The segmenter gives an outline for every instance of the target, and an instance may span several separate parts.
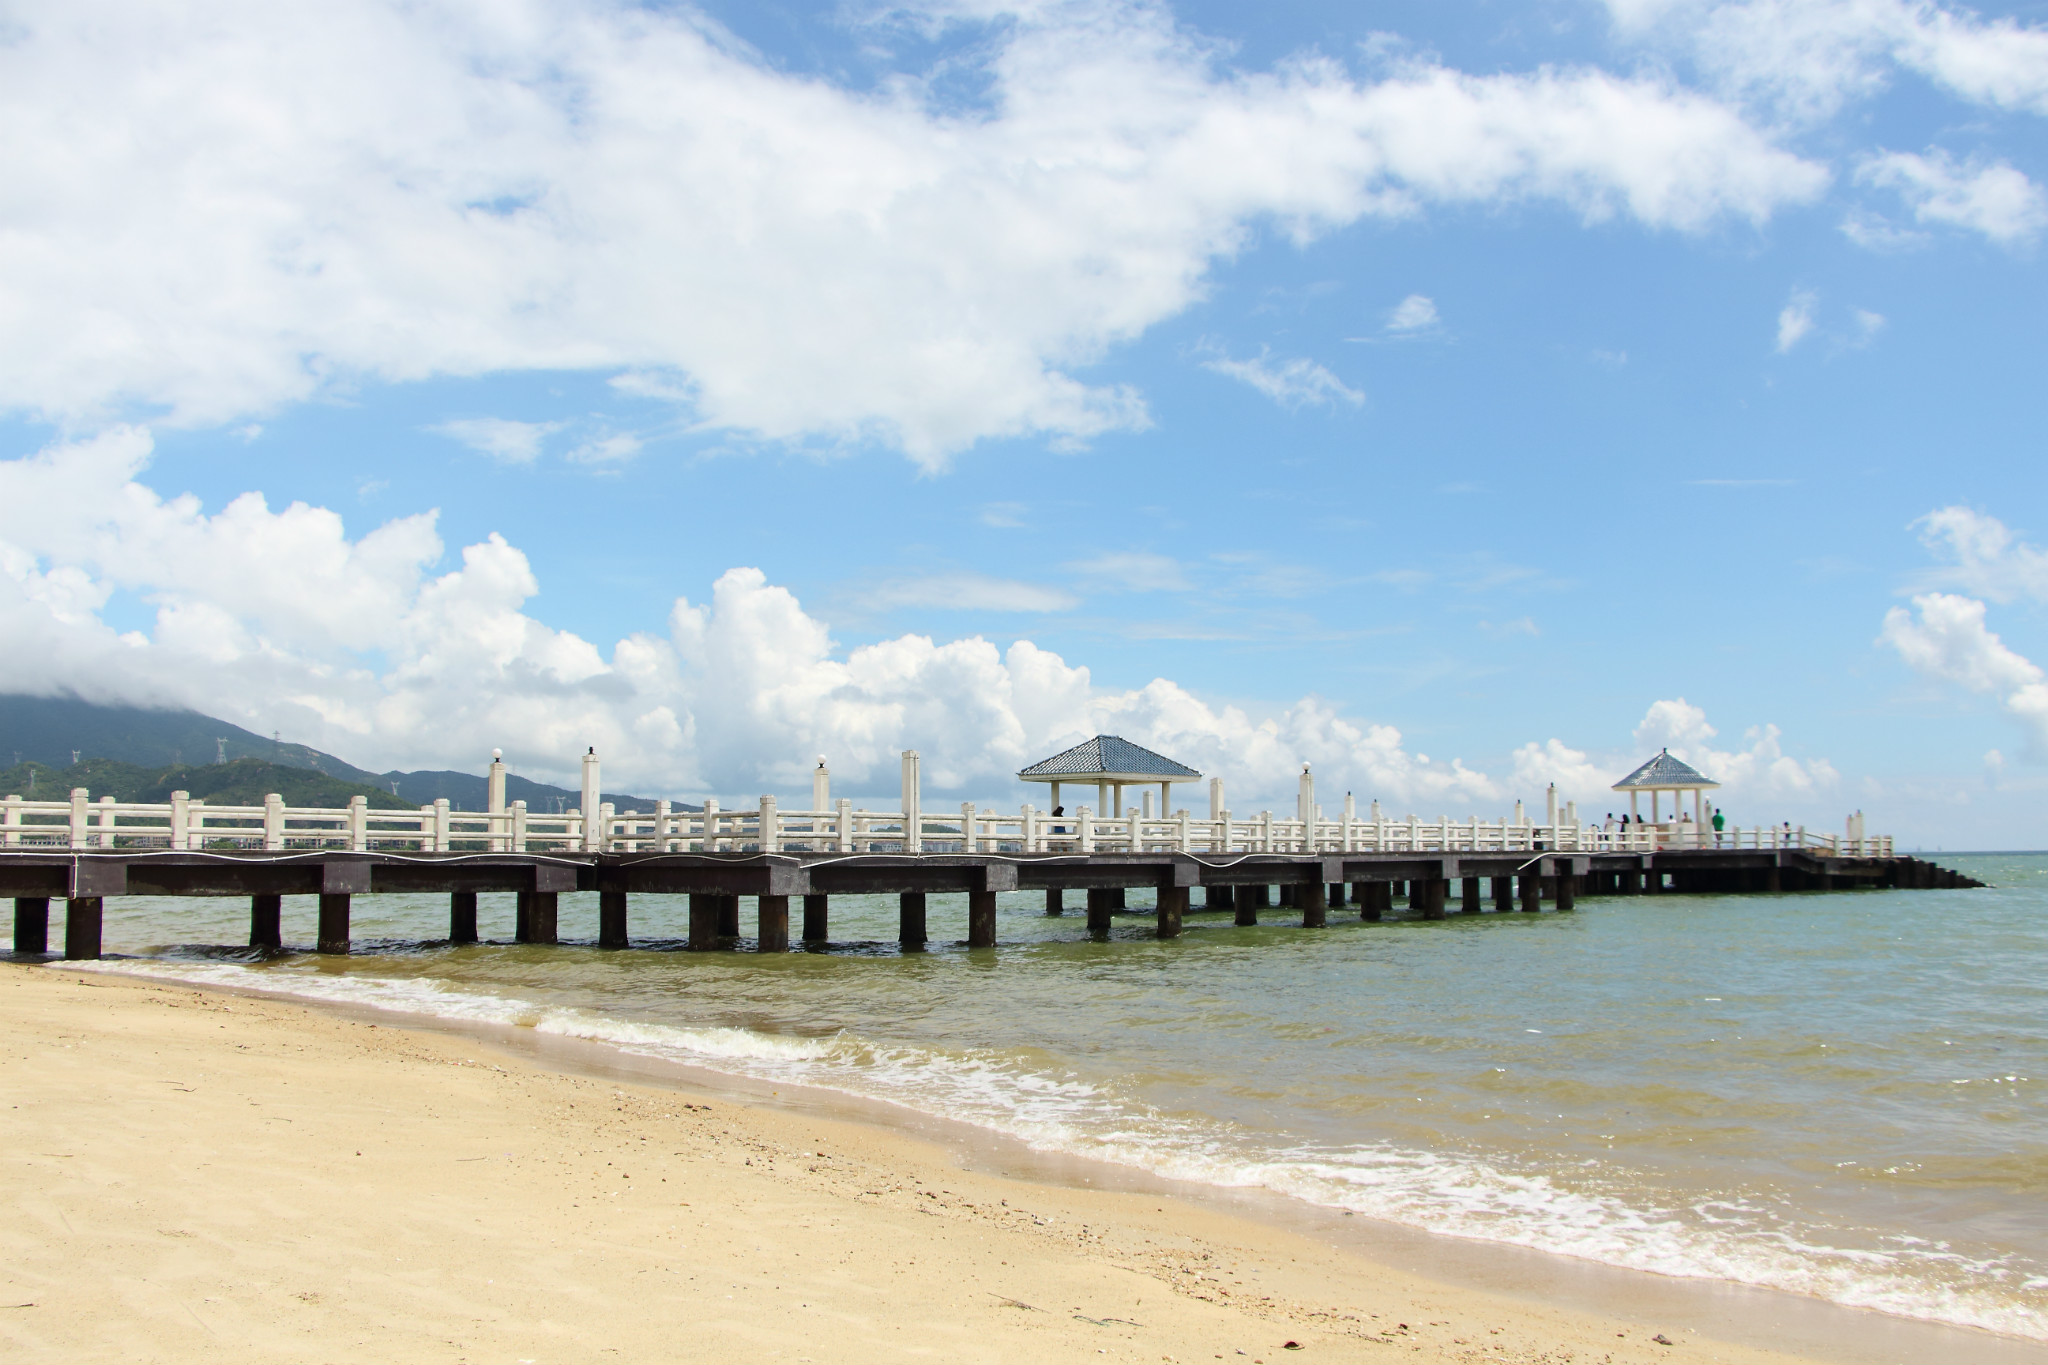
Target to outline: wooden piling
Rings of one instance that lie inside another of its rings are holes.
[[[1064,914],[1063,891],[1058,888],[1048,888],[1045,892],[1045,904],[1044,913],[1049,916],[1060,916]]]
[[[611,890],[599,892],[599,948],[622,949],[629,946],[629,912],[628,897],[626,891]]]
[[[1525,913],[1541,913],[1542,878],[1532,872],[1525,872],[1519,875],[1521,911]]]
[[[477,919],[478,915],[478,904],[477,893],[473,891],[456,891],[450,893],[450,943],[456,945],[473,944],[478,941]]]
[[[281,928],[282,896],[277,894],[256,894],[251,897],[251,920],[249,948],[276,952],[282,947]]]
[[[347,955],[350,951],[351,925],[351,895],[344,893],[321,893],[318,898],[318,925],[317,952],[332,955]]]
[[[899,894],[899,946],[905,950],[922,950],[928,941],[926,919],[927,913],[926,894],[922,892],[905,892]]]
[[[528,918],[528,942],[543,945],[553,945],[559,943],[558,928],[558,892],[533,892],[530,896]]]
[[[1183,916],[1189,905],[1191,894],[1190,887],[1165,887],[1158,892],[1156,936],[1161,940],[1180,937],[1183,927]]]
[[[995,946],[996,934],[997,892],[969,891],[968,944],[970,948],[991,948]]]
[[[1092,938],[1107,939],[1111,930],[1116,888],[1100,888],[1087,891],[1088,930]]]
[[[1461,914],[1480,914],[1482,909],[1482,896],[1481,879],[1475,875],[1462,878],[1461,893]]]
[[[1319,880],[1299,886],[1299,896],[1302,912],[1302,924],[1304,928],[1326,928],[1327,918],[1327,901],[1325,884]]]
[[[828,941],[829,897],[824,894],[806,894],[804,898],[803,941],[808,944],[822,944]]]
[[[101,956],[103,923],[103,901],[100,896],[68,898],[66,903],[65,960],[96,960]]]
[[[763,895],[757,896],[757,951],[763,953],[783,953],[789,950],[789,895]]]
[[[691,893],[688,898],[689,929],[688,946],[692,951],[711,951],[719,948],[720,906],[721,896],[708,893]]]
[[[37,897],[16,897],[14,903],[13,949],[17,954],[42,954],[48,951],[49,896]]]

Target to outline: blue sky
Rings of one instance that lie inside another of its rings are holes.
[[[1889,0],[1579,0],[1544,4],[1212,5],[649,6],[456,4],[137,7],[125,26],[31,5],[7,52],[10,183],[0,466],[0,685],[195,705],[380,766],[469,766],[492,745],[546,776],[597,742],[619,781],[679,796],[794,794],[820,751],[855,792],[888,793],[896,749],[915,745],[948,799],[1020,800],[1008,771],[1100,728],[1225,774],[1236,806],[1287,805],[1299,763],[1404,810],[1494,813],[1554,780],[1586,801],[1660,743],[1722,776],[1732,818],[1835,826],[1850,808],[1916,843],[2034,845],[2048,729],[2038,462],[2048,5],[1965,8]]]

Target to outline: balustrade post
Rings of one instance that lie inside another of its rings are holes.
[[[523,799],[513,801],[511,808],[511,852],[526,853],[528,844],[528,805]]]
[[[902,753],[901,768],[902,811],[904,818],[902,851],[907,854],[922,853],[921,779],[919,753],[914,750],[907,750]]]
[[[20,847],[23,799],[17,794],[10,794],[4,798],[4,812],[5,847]]]
[[[1182,853],[1192,852],[1192,823],[1190,813],[1185,807],[1178,812],[1178,834],[1176,848]]]
[[[190,803],[189,792],[180,790],[171,793],[170,846],[173,850],[185,851],[190,849],[189,819],[190,815]]]
[[[103,795],[100,799],[97,819],[98,833],[96,837],[98,847],[105,849],[112,849],[117,843],[116,827],[115,798],[111,795]]]
[[[836,824],[835,839],[837,852],[846,853],[854,851],[855,845],[851,801],[847,798],[840,798],[835,801]]]
[[[1094,840],[1093,817],[1089,806],[1084,805],[1077,807],[1075,823],[1078,845],[1078,851],[1082,853],[1092,853],[1095,847]]]
[[[448,798],[436,798],[433,804],[434,834],[434,852],[449,852],[452,839],[451,812],[451,804]]]
[[[962,802],[961,810],[962,854],[973,854],[979,851],[977,835],[977,807],[973,801]]]
[[[71,807],[70,814],[69,847],[76,849],[89,847],[89,790],[81,787],[72,789],[70,796]]]
[[[348,808],[349,836],[351,852],[366,852],[368,848],[368,809],[366,796],[359,794],[351,797]]]
[[[1042,851],[1039,847],[1038,816],[1033,806],[1027,802],[1020,807],[1020,823],[1022,852],[1031,853]]]
[[[283,800],[280,794],[270,793],[265,796],[263,806],[263,846],[265,850],[274,851],[283,849]]]
[[[1212,852],[1229,853],[1232,848],[1231,812],[1225,807],[1217,813],[1215,824],[1215,836],[1212,840],[1211,847]]]
[[[719,812],[718,802],[715,798],[707,797],[703,804],[703,834],[701,851],[705,853],[714,853],[718,851],[717,840],[717,820]]]
[[[601,802],[598,807],[598,851],[604,851],[611,846],[613,825],[617,817],[614,803]]]
[[[780,840],[778,804],[775,797],[765,794],[760,797],[758,818],[759,830],[759,850],[764,853],[780,852]],[[786,917],[786,903],[784,911]]]

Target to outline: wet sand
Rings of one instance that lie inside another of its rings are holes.
[[[1778,1354],[1651,1294],[1593,1311],[1582,1293],[1544,1300],[1542,1273],[1504,1274],[1509,1293],[1396,1268],[1404,1242],[1242,1213],[1146,1187],[1087,1188],[1088,1176],[1017,1179],[1000,1159],[964,1160],[958,1134],[895,1131],[817,1102],[741,1103],[731,1089],[639,1067],[524,1054],[485,1037],[409,1026],[282,1001],[17,963],[0,966],[6,1222],[0,1233],[0,1341],[14,1360],[505,1361],[1251,1360],[1595,1362],[1883,1358],[1884,1331],[1814,1355]],[[1973,1360],[2039,1358],[2031,1344],[1945,1331]],[[1933,1341],[1909,1324],[1897,1359]]]

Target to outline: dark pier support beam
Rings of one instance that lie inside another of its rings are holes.
[[[101,956],[103,921],[103,898],[94,896],[70,898],[66,901],[65,956],[66,960],[96,960]]]
[[[14,903],[13,949],[17,954],[42,954],[48,952],[48,930],[50,897],[16,897]]]
[[[927,914],[926,893],[918,892],[905,892],[899,894],[899,945],[905,951],[918,951],[923,949],[928,941],[926,918]]]
[[[627,893],[621,889],[599,892],[599,948],[622,949],[629,946],[629,910]]]
[[[1204,886],[1204,897],[1203,908],[1212,911],[1231,909],[1234,905],[1233,888],[1226,885]]]
[[[528,914],[528,943],[552,945],[559,943],[558,924],[558,892],[535,892],[530,894]]]
[[[1264,899],[1265,887],[1237,886],[1231,888],[1235,926],[1255,926],[1258,922],[1258,910]]]
[[[1302,913],[1302,927],[1307,928],[1321,928],[1327,925],[1327,901],[1325,884],[1320,881],[1300,885],[1299,891]]]
[[[1521,910],[1525,913],[1541,913],[1541,886],[1542,878],[1532,872],[1525,872],[1519,876]]]
[[[1167,887],[1159,890],[1157,900],[1157,923],[1156,936],[1161,940],[1177,938],[1181,935],[1183,917],[1189,905],[1191,897],[1190,887]]]
[[[472,944],[478,941],[477,919],[478,915],[477,893],[473,891],[459,891],[450,893],[450,930],[449,937],[451,944]]]
[[[711,951],[719,948],[720,906],[721,897],[708,893],[691,893],[688,898],[689,914],[688,948],[693,951]]]
[[[318,898],[318,926],[317,949],[321,954],[346,955],[350,952],[352,895],[345,893],[321,893]]]
[[[1479,914],[1482,910],[1482,895],[1481,878],[1474,876],[1462,877],[1461,894],[1461,914]]]
[[[1125,887],[1110,888],[1112,900],[1112,908],[1119,911],[1127,909],[1127,892]]]
[[[514,941],[522,944],[530,941],[530,921],[533,893],[524,891],[516,893]]]
[[[763,895],[757,896],[757,951],[763,953],[783,953],[789,950],[789,895]]]
[[[968,896],[968,944],[970,948],[993,948],[996,942],[997,893],[985,891],[969,891]]]
[[[1294,884],[1283,884],[1278,887],[1277,906],[1284,909],[1300,907],[1299,885]]]
[[[806,944],[822,944],[828,940],[829,922],[829,907],[828,896],[824,894],[805,894],[804,900],[802,937]]]
[[[282,947],[281,928],[282,895],[273,894],[256,894],[251,897],[251,918],[249,948],[276,951]]]
[[[1773,866],[1764,870],[1764,880],[1763,889],[1767,892],[1777,893],[1782,891],[1782,877],[1779,867]]]
[[[1507,913],[1513,911],[1515,905],[1513,884],[1514,878],[1508,875],[1497,875],[1492,878],[1492,888],[1494,893],[1495,909],[1497,913]]]
[[[718,932],[721,939],[736,940],[741,936],[739,895],[722,895],[718,897]]]
[[[1555,899],[1556,909],[1560,911],[1569,911],[1575,909],[1576,897],[1576,878],[1568,872],[1562,872],[1555,879]]]
[[[1088,930],[1091,937],[1105,940],[1111,932],[1113,911],[1117,889],[1111,888],[1100,888],[1087,891]]]
[[[1061,916],[1064,912],[1063,891],[1058,888],[1048,888],[1045,892],[1045,904],[1044,913],[1049,916]]]
[[[1327,907],[1331,909],[1343,909],[1346,904],[1346,884],[1342,882],[1333,882],[1328,884],[1326,889]]]
[[[1424,919],[1431,920],[1443,920],[1446,916],[1449,882],[1446,878],[1431,878],[1411,883],[1411,905],[1415,905],[1419,890],[1420,900],[1419,908]]]
[[[1392,884],[1387,882],[1367,882],[1359,885],[1360,920],[1365,921],[1379,921],[1392,907]]]
[[[1642,874],[1635,870],[1625,870],[1619,874],[1619,894],[1634,895],[1642,893]]]

